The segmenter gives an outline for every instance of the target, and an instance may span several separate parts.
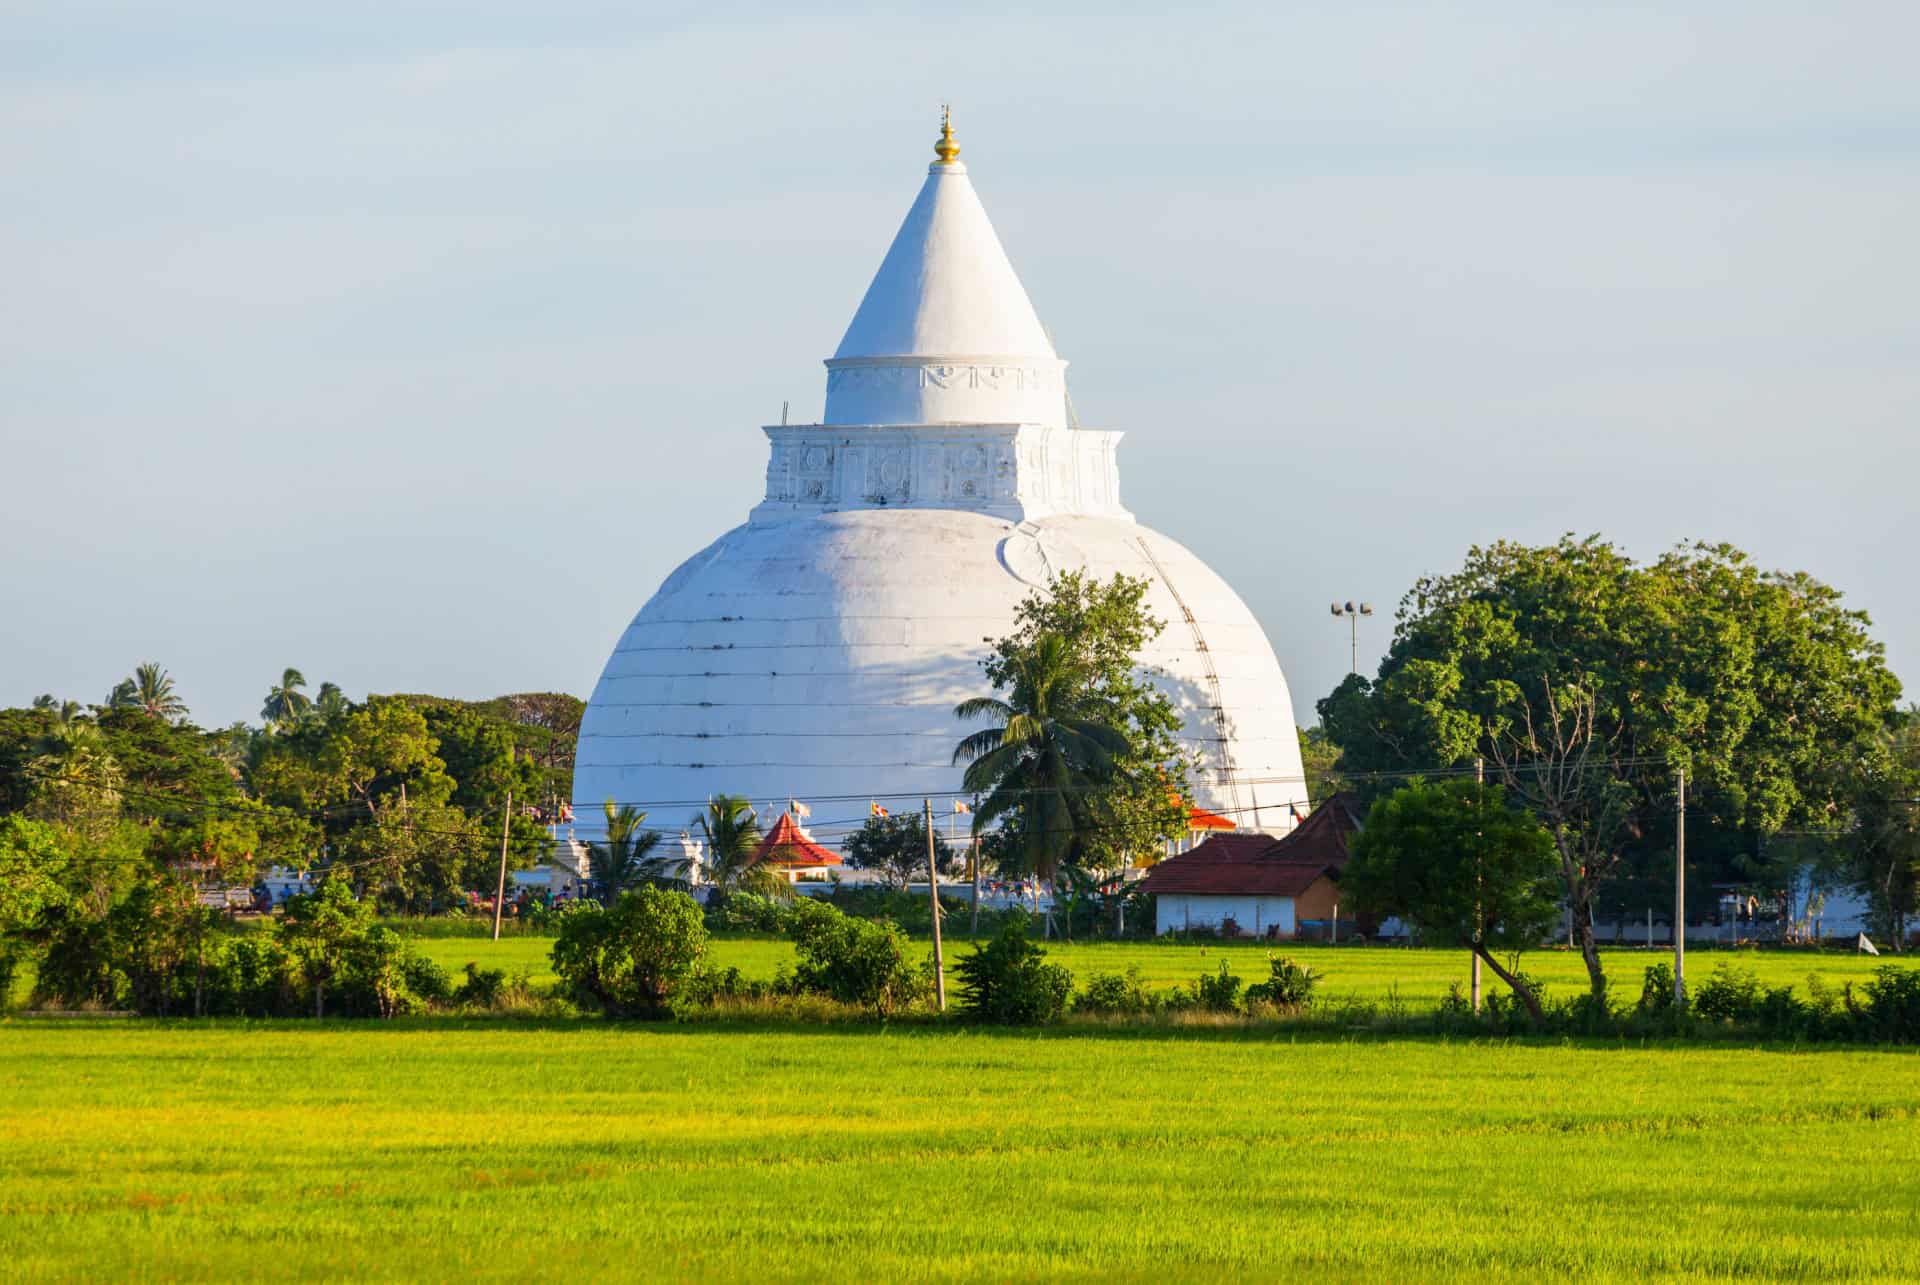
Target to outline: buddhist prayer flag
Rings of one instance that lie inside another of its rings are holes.
[[[870,803],[870,807],[871,815],[875,817],[886,817],[890,815],[889,811],[876,801]]]
[[[796,799],[789,799],[789,809],[797,816],[808,819],[811,815],[811,807]]]
[[[971,813],[971,809],[968,804],[956,798],[953,803],[953,811],[957,814],[967,814]]]

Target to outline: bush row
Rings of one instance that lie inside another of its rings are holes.
[[[370,904],[355,900],[343,883],[331,882],[316,892],[287,899],[283,915],[253,931],[219,932],[203,911],[164,884],[142,885],[100,919],[73,916],[54,925],[38,968],[32,1002],[39,1006],[98,1007],[152,1015],[390,1017],[445,1005],[493,1006],[527,991],[526,981],[469,964],[460,984],[397,932],[376,922]]]
[[[891,921],[855,918],[824,902],[806,901],[779,907],[778,921],[795,943],[799,964],[768,982],[750,982],[735,969],[715,970],[706,959],[710,933],[700,906],[685,893],[649,886],[622,894],[608,907],[587,904],[560,919],[552,959],[563,990],[574,1001],[614,1017],[662,1018],[724,1001],[810,994],[885,1017],[909,1008],[931,993],[934,979],[929,963],[909,958],[909,938]],[[745,920],[778,903],[738,894],[727,901]],[[754,930],[766,931],[764,920]]]

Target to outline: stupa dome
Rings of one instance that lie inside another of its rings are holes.
[[[1183,739],[1196,755],[1192,801],[1247,828],[1284,833],[1307,808],[1292,705],[1282,672],[1258,622],[1226,583],[1180,544],[1137,523],[1121,505],[1115,454],[1121,434],[1069,426],[1064,370],[973,189],[948,129],[937,159],[828,367],[826,411],[820,424],[770,426],[766,495],[747,520],[680,565],[635,616],[607,663],[584,714],[575,762],[575,814],[586,832],[608,797],[649,811],[651,824],[675,830],[714,793],[743,795],[777,812],[790,798],[809,803],[828,842],[865,819],[869,800],[906,804],[930,795],[943,813],[961,785],[951,750],[969,729],[952,715],[957,702],[988,690],[980,665],[989,639],[1011,631],[1015,606],[1056,572],[1080,568],[1103,580],[1118,571],[1151,582],[1146,606],[1168,624],[1141,662],[1184,715]]]

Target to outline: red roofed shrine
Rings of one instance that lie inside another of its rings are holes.
[[[843,856],[806,837],[790,813],[783,812],[756,851],[753,864],[768,863],[792,880],[797,880],[805,872],[844,865]]]

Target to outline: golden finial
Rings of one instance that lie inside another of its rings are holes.
[[[941,135],[934,148],[937,158],[937,164],[948,165],[955,163],[961,149],[955,140],[951,122],[951,106],[943,103]]]

